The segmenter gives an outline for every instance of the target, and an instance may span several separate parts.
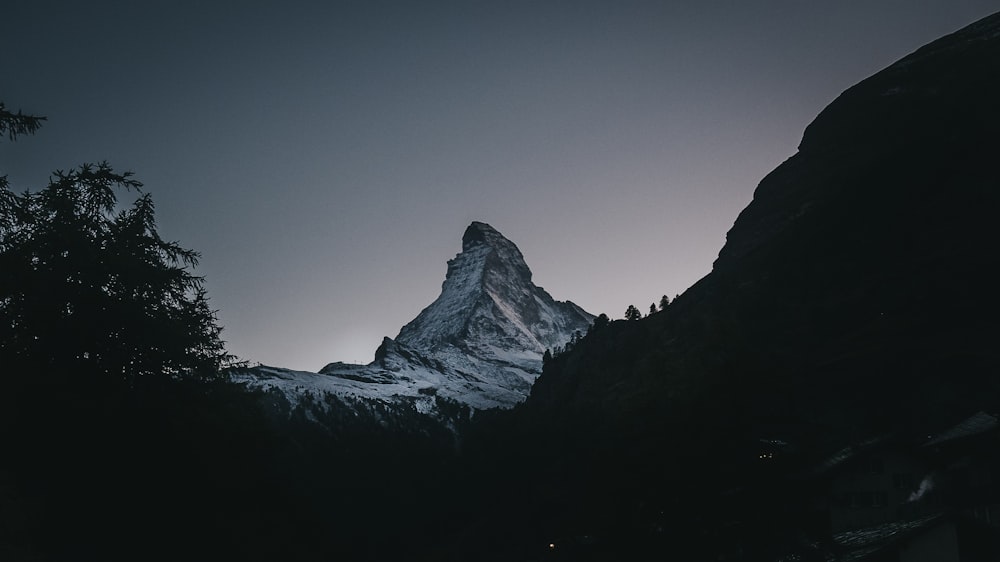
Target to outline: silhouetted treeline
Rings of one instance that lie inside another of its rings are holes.
[[[229,383],[225,373],[234,361],[226,352],[200,277],[191,273],[199,254],[161,238],[156,228],[153,201],[130,173],[119,173],[103,163],[55,173],[48,186],[15,194],[4,177],[0,189],[0,357],[3,391],[0,395],[0,492],[0,558],[7,560],[267,560],[390,559],[412,549],[425,550],[435,535],[436,488],[446,488],[455,445],[454,434],[414,412],[408,423],[405,412],[391,412],[406,431],[386,431],[379,416],[350,420],[335,431],[270,407],[273,397]],[[8,112],[0,105],[0,131],[11,140],[36,131],[44,118]],[[119,194],[135,193],[134,201],[119,211]]]

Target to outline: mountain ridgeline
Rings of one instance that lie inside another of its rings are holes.
[[[711,273],[674,301],[667,314],[650,317],[641,328],[623,326],[608,336],[650,340],[639,349],[594,363],[585,355],[600,352],[606,341],[582,346],[540,379],[531,400],[536,408],[569,408],[562,384],[583,385],[593,377],[614,378],[617,388],[611,394],[596,390],[577,392],[575,403],[604,404],[607,412],[667,407],[679,381],[746,386],[753,390],[761,411],[806,417],[817,423],[841,423],[846,415],[865,417],[867,422],[889,425],[914,416],[925,418],[951,400],[961,401],[993,384],[986,375],[997,360],[995,276],[998,264],[996,220],[1000,210],[997,158],[1000,139],[1000,18],[993,16],[928,45],[844,92],[807,127],[799,151],[761,181],[749,206],[737,217]],[[745,403],[737,411],[757,408]],[[754,402],[741,394],[740,403]],[[815,397],[815,409],[805,396]]]
[[[385,337],[370,364],[361,365],[333,362],[314,374],[264,366],[239,372],[235,377],[251,387],[268,389],[293,411],[300,407],[311,410],[316,419],[329,418],[330,409],[369,409],[373,407],[430,415],[452,425],[459,409],[509,408],[523,401],[541,372],[544,350],[562,346],[588,329],[595,317],[573,303],[557,301],[532,282],[532,275],[518,247],[488,224],[474,221],[463,234],[461,252],[449,261],[440,296],[402,329],[395,339]]]

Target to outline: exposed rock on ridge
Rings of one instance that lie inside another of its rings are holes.
[[[401,330],[395,341],[411,348],[429,351],[452,345],[499,359],[497,352],[524,351],[540,354],[546,349],[564,344],[574,330],[585,329],[594,317],[571,302],[557,302],[543,289],[532,284],[532,274],[518,248],[488,224],[474,221],[463,234],[463,251],[448,263],[448,269],[440,297]]]

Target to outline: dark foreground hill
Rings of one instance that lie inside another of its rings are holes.
[[[484,460],[502,443],[517,443],[499,471],[532,473],[505,492],[519,502],[498,518],[506,521],[523,512],[535,514],[530,529],[545,529],[554,542],[575,545],[574,556],[661,558],[685,552],[685,559],[777,559],[847,555],[821,542],[832,539],[830,497],[823,489],[806,492],[809,471],[837,451],[884,437],[915,453],[921,440],[975,413],[1000,411],[1000,359],[997,286],[1000,198],[1000,16],[994,15],[926,46],[841,94],[806,130],[798,152],[761,181],[751,204],[738,217],[710,273],[663,311],[637,322],[620,321],[593,332],[571,351],[550,362],[524,407],[484,431]],[[972,455],[989,478],[1000,481],[991,461]],[[940,512],[959,509],[943,500]]]
[[[629,415],[649,402],[665,405],[675,379],[737,377],[737,371],[750,389],[772,387],[767,380],[781,378],[780,388],[815,393],[826,408],[804,412],[814,419],[837,418],[846,406],[863,406],[872,423],[892,424],[906,403],[920,404],[922,417],[947,387],[960,391],[993,389],[998,356],[996,272],[1000,263],[996,223],[1000,212],[1000,45],[1000,17],[991,17],[929,45],[841,94],[807,129],[798,152],[761,181],[751,204],[736,219],[711,273],[686,292],[668,310],[634,326],[620,326],[556,364],[534,389],[531,401],[534,410],[594,407],[611,415]],[[631,342],[623,352],[602,349],[615,337]],[[796,407],[794,403],[760,408],[772,412]],[[587,368],[586,354],[595,354],[602,362]],[[615,384],[594,384],[602,376]]]

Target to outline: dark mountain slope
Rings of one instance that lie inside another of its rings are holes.
[[[744,548],[759,535],[758,556],[813,524],[803,519],[796,489],[771,482],[776,473],[761,471],[758,456],[762,439],[786,442],[797,452],[788,459],[802,468],[846,444],[886,432],[910,437],[955,421],[978,409],[1000,409],[997,284],[1000,199],[1000,15],[994,15],[930,44],[841,94],[807,129],[798,152],[761,181],[752,202],[737,219],[711,273],[678,298],[667,310],[637,322],[616,322],[589,335],[571,351],[550,362],[525,404],[511,418],[480,426],[484,450],[495,446],[497,438],[513,444],[508,470],[528,462],[539,469],[527,492],[508,492],[531,507],[541,527],[576,536],[588,528],[636,545],[636,552],[664,552],[701,545],[710,559],[721,539],[713,535],[735,520],[753,528],[740,534]],[[642,534],[651,527],[671,529],[667,534]],[[621,545],[607,548],[618,554],[628,551]]]
[[[864,405],[857,415],[880,419],[907,400],[945,400],[938,388],[962,394],[993,387],[992,375],[998,363],[996,276],[998,264],[996,218],[1000,213],[1000,59],[1000,17],[993,16],[925,47],[842,94],[807,129],[799,152],[762,180],[751,203],[738,217],[711,273],[679,298],[668,311],[641,322],[642,326],[615,327],[601,338],[591,338],[538,381],[530,405],[540,410],[559,408],[568,396],[575,408],[593,404],[610,416],[644,406],[669,406],[669,397],[690,385],[745,384],[757,395],[790,390],[811,409],[815,406],[803,393],[839,412],[849,404]]]

